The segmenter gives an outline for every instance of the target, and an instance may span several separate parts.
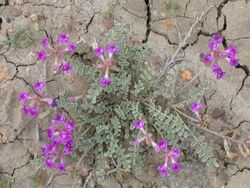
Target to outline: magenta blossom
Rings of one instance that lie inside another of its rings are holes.
[[[161,150],[166,150],[168,147],[168,142],[165,140],[161,140],[157,142],[158,145]]]
[[[217,34],[213,36],[208,46],[209,47],[210,53],[203,55],[201,58],[204,63],[208,65],[212,64],[211,67],[212,72],[216,75],[216,77],[218,80],[223,78],[225,74],[220,65],[219,66],[220,61],[225,61],[232,67],[237,67],[239,64],[239,60],[237,57],[237,52],[238,54],[237,48],[235,45],[231,44],[226,48],[225,47],[224,49],[222,44],[224,39],[223,38],[220,34]]]
[[[43,154],[45,158],[44,163],[47,168],[56,168],[59,173],[66,172],[65,157],[67,155],[73,154],[73,148],[74,142],[72,134],[75,128],[74,122],[71,120],[66,120],[65,116],[62,114],[57,114],[57,116],[56,114],[52,120],[51,125],[51,126],[47,128],[47,134],[50,141],[50,143],[49,144],[42,147],[41,150],[42,156]]]
[[[45,81],[39,81],[34,84],[34,90],[39,94],[31,95],[25,91],[19,93],[19,97],[18,99],[19,101],[23,101],[23,105],[22,110],[24,113],[24,114],[32,117],[36,117],[38,116],[40,112],[39,108],[41,104],[46,104],[52,107],[57,107],[57,103],[56,100],[51,98],[45,97],[46,83]]]
[[[69,43],[70,42],[70,38],[68,37],[66,33],[62,33],[58,35],[57,40],[58,43]]]
[[[169,167],[165,166],[158,165],[157,169],[159,173],[163,175],[164,176],[168,176],[168,168]]]
[[[224,77],[225,73],[218,64],[214,64],[211,68],[212,72],[214,72],[216,75],[216,77],[218,80]]]
[[[138,120],[133,123],[135,124],[133,124],[136,129],[140,129],[144,128],[144,121],[142,120]]]
[[[37,54],[37,59],[43,61],[47,59],[48,55],[48,53],[46,51],[42,50],[40,51],[38,51]]]
[[[111,81],[109,78],[104,77],[100,79],[100,82],[104,87],[108,87],[110,85]]]
[[[69,63],[64,63],[61,68],[61,72],[64,73],[70,73],[72,70],[72,65]]]
[[[164,163],[163,165],[158,165],[157,170],[159,173],[165,176],[168,176],[169,172],[169,166],[172,166],[171,167],[172,172],[176,173],[180,171],[181,170],[181,166],[180,165],[177,161],[181,154],[179,149],[177,148],[169,148],[167,140],[161,140],[156,143],[152,138],[152,134],[147,132],[144,128],[144,121],[140,120],[138,120],[134,122],[135,129],[136,128],[137,128],[143,136],[139,138],[138,138],[134,141],[131,142],[131,146],[132,145],[135,147],[139,147],[141,142],[145,141],[148,145],[150,144],[153,148],[155,152],[160,154],[164,154],[165,158]]]
[[[46,82],[42,80],[40,81],[35,82],[34,86],[34,90],[39,93],[40,92],[44,92],[44,91],[46,88]]]
[[[106,49],[102,47],[99,47],[95,49],[95,52],[96,56],[102,60],[104,60],[104,57],[103,57],[106,50]]]
[[[45,37],[46,38],[42,38],[40,43],[41,43],[42,46],[46,48],[49,46],[49,39]]]
[[[101,64],[97,64],[96,63],[95,68],[100,69],[105,68],[105,76],[100,79],[100,83],[105,87],[108,87],[110,85],[111,81],[110,77],[109,79],[109,74],[110,68],[112,65],[112,58],[113,54],[118,54],[120,50],[117,46],[113,44],[109,44],[107,48],[101,47],[99,47],[95,49],[94,48],[96,56],[103,62]],[[109,54],[105,56],[106,51]]]
[[[180,172],[181,168],[181,167],[180,163],[179,163],[175,161],[173,161],[172,164],[171,168],[173,172],[177,173]]]
[[[29,93],[24,91],[25,92],[21,92],[20,91],[18,100],[23,101],[27,101],[29,98]]]
[[[191,107],[193,113],[199,112],[197,111],[203,108],[203,104],[199,103],[193,103]]]
[[[67,35],[66,33],[62,33],[57,36],[57,40],[55,45],[53,45],[53,47],[48,38],[44,38],[41,40],[41,44],[42,48],[41,50],[37,52],[37,59],[43,61],[48,60],[46,59],[54,61],[53,68],[53,73],[56,74],[60,72],[65,73],[70,73],[72,70],[72,65],[68,62],[68,58],[67,54],[69,55],[73,54],[76,50],[76,46],[75,45],[70,39]]]

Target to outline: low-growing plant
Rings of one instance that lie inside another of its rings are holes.
[[[97,56],[96,63],[92,65],[86,64],[66,55],[76,51],[76,47],[65,33],[58,35],[56,47],[51,45],[46,37],[40,41],[44,49],[37,53],[38,60],[44,61],[52,57],[54,62],[54,72],[70,73],[72,68],[77,75],[86,77],[91,83],[86,95],[77,96],[67,91],[63,91],[58,100],[46,97],[46,82],[40,80],[34,84],[35,95],[33,96],[26,92],[20,93],[19,100],[24,101],[23,110],[26,114],[36,118],[39,114],[39,108],[42,103],[53,108],[61,108],[65,111],[70,112],[74,111],[78,114],[74,121],[65,117],[66,114],[55,114],[47,131],[48,140],[46,145],[41,148],[41,153],[46,167],[51,170],[56,169],[59,173],[67,171],[66,156],[81,157],[74,169],[77,169],[86,155],[94,156],[95,162],[96,175],[99,183],[102,183],[109,174],[133,173],[139,174],[143,172],[143,164],[145,160],[145,155],[151,147],[154,152],[164,156],[164,161],[156,165],[158,172],[166,176],[170,173],[175,173],[181,171],[181,165],[178,161],[184,143],[189,143],[196,153],[198,158],[207,165],[218,167],[218,163],[214,155],[213,150],[205,140],[205,138],[196,128],[206,131],[231,141],[236,141],[230,137],[212,131],[203,127],[204,119],[198,112],[204,105],[200,103],[200,99],[209,88],[210,83],[206,82],[199,85],[193,85],[195,77],[187,84],[180,75],[183,71],[191,77],[191,73],[185,70],[183,65],[176,66],[159,80],[156,71],[144,60],[150,48],[145,44],[136,44],[131,41],[132,33],[123,24],[116,24],[107,34],[101,45],[93,44],[93,50]],[[216,60],[229,57],[238,61],[235,57],[237,51],[231,46],[223,51],[223,58],[220,50],[216,50],[221,42],[216,40],[220,38],[217,34],[210,42],[215,46],[210,54],[201,58],[207,63],[212,63],[211,56],[215,57]],[[246,151],[248,142],[240,143]],[[212,68],[218,77],[220,73]],[[191,116],[187,114],[183,111],[190,111]],[[183,95],[183,90],[188,91]]]

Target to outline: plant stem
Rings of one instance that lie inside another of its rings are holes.
[[[197,128],[210,133],[211,134],[213,134],[224,139],[227,139],[238,144],[242,143],[241,142],[237,140],[236,140],[233,138],[225,135],[221,133],[216,132],[206,128],[198,126],[197,123],[200,121],[191,117],[179,110],[175,107],[173,107],[176,111],[178,113],[192,121],[196,123],[193,123],[191,122],[189,123]]]
[[[200,129],[214,135],[222,138],[223,139],[227,139],[235,143],[239,144],[243,143],[242,142],[235,139],[231,137],[225,135],[221,133],[216,132],[206,128],[198,126],[197,124],[191,123],[190,124],[192,125],[199,129]]]
[[[163,67],[163,71],[162,71],[157,79],[157,81],[160,81],[162,77],[164,74],[168,69],[175,61],[175,59],[181,49],[186,45],[187,41],[191,35],[192,32],[198,23],[200,23],[200,22],[210,9],[214,7],[212,6],[211,6],[205,10],[205,11],[201,13],[199,17],[195,18],[195,21],[194,22],[187,33],[186,34],[184,38],[183,38],[179,44],[178,48],[177,49],[171,58],[170,61],[167,61],[164,68]]]
[[[183,112],[179,110],[179,109],[174,106],[171,107],[178,113],[192,121],[197,123],[200,121],[196,119],[191,117]]]

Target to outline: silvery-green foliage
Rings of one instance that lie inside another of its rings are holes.
[[[81,155],[94,155],[96,160],[96,174],[99,183],[103,182],[106,176],[112,173],[123,172],[125,173],[134,172],[138,174],[142,172],[142,167],[146,145],[142,144],[139,148],[131,146],[131,142],[142,136],[132,125],[135,120],[144,120],[149,131],[157,130],[162,137],[170,141],[170,145],[174,146],[178,146],[187,138],[194,140],[192,143],[197,150],[198,155],[201,160],[210,164],[215,164],[212,154],[205,141],[195,136],[195,132],[188,127],[181,117],[176,114],[169,111],[164,104],[160,105],[156,105],[156,96],[164,98],[164,95],[155,95],[156,91],[162,91],[162,86],[160,89],[156,82],[151,68],[143,62],[148,48],[144,45],[135,45],[131,43],[130,38],[131,34],[124,25],[117,24],[107,35],[107,43],[113,43],[119,46],[120,50],[116,60],[113,61],[115,69],[111,71],[110,77],[113,81],[109,87],[102,87],[99,81],[102,74],[91,66],[75,61],[73,65],[75,72],[82,76],[87,76],[92,82],[86,95],[83,100],[70,104],[67,103],[68,92],[60,97],[60,103],[65,109],[70,108],[78,112],[75,148],[76,152]],[[172,73],[171,80],[175,83],[164,88],[166,92],[174,88],[176,79],[176,70]]]

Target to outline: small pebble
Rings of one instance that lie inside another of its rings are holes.
[[[7,31],[7,33],[12,33],[16,30],[13,28],[9,28]]]
[[[31,20],[35,22],[36,21],[38,21],[38,17],[37,14],[31,14],[30,19],[31,17]]]
[[[11,18],[7,17],[6,16],[6,21],[7,23],[11,23]]]
[[[22,5],[23,4],[23,0],[16,0],[16,2],[18,5]]]

